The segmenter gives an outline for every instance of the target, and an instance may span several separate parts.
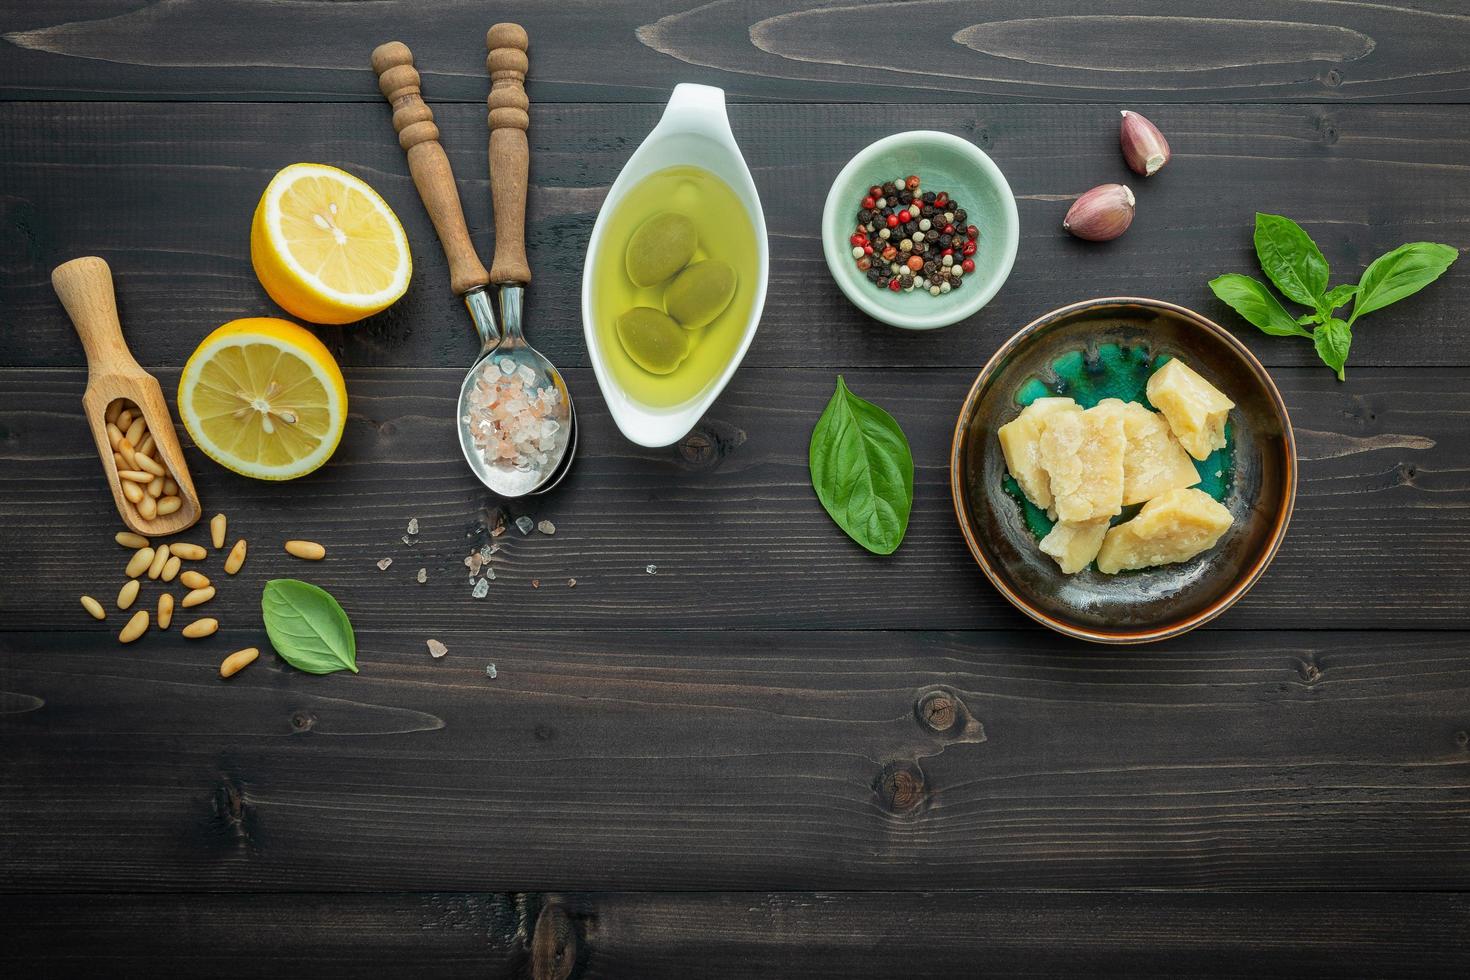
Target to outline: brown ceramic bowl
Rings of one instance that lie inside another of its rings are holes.
[[[1261,576],[1283,541],[1293,507],[1297,481],[1294,437],[1286,407],[1265,369],[1239,340],[1218,325],[1193,311],[1159,300],[1115,296],[1080,302],[1053,311],[1028,324],[997,351],[975,381],[960,412],[952,443],[950,465],[952,495],[961,530],[983,572],[1009,601],[1034,619],[1059,632],[1093,642],[1123,644],[1154,642],[1184,633],[1218,616],[1249,590]],[[1230,417],[1234,444],[1234,478],[1223,502],[1235,521],[1216,547],[1187,562],[1110,576],[1090,567],[1077,575],[1064,575],[1027,528],[1020,504],[1001,487],[1006,468],[995,430],[1021,411],[1014,397],[1025,382],[1036,377],[1049,387],[1059,382],[1051,368],[1056,359],[1072,351],[1094,352],[1107,342],[1147,350],[1150,356],[1178,356],[1202,373],[1237,403]]]

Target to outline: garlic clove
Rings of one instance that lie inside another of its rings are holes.
[[[1090,241],[1109,241],[1122,235],[1132,223],[1135,210],[1135,197],[1127,186],[1119,184],[1102,184],[1080,195],[1068,211],[1061,226],[1076,237]]]
[[[1135,112],[1123,110],[1120,128],[1120,145],[1127,164],[1135,172],[1146,177],[1154,174],[1170,161],[1171,155],[1169,145],[1160,131],[1151,121]]]

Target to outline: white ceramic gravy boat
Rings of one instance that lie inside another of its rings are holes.
[[[756,188],[730,129],[722,89],[698,84],[677,84],[661,119],[631,157],[609,191],[593,229],[587,253],[582,286],[582,313],[585,337],[595,375],[612,416],[624,436],[636,444],[648,447],[670,446],[689,432],[721,393],[741,363],[758,327],[767,290],[769,253],[766,228]],[[678,165],[701,167],[726,182],[745,209],[754,231],[758,271],[752,307],[739,344],[724,371],[694,398],[675,406],[659,407],[642,404],[624,391],[611,371],[594,320],[594,261],[612,215],[627,192],[651,174]]]

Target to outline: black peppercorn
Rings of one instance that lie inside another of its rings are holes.
[[[936,241],[939,237],[939,232],[932,228],[925,233],[926,240],[932,242]]]
[[[954,224],[958,225],[965,224],[967,217],[967,213],[963,208],[959,208],[954,211]]]

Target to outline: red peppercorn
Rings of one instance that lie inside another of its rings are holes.
[[[865,272],[869,270],[872,264],[870,258],[865,257],[856,261],[856,265],[858,269]]]
[[[900,281],[896,278],[889,281],[888,288],[892,291],[899,291],[901,287]]]
[[[900,210],[896,216],[896,224],[907,223],[913,218],[908,210]],[[890,228],[895,225],[890,224]]]
[[[868,196],[872,197],[875,200],[883,195],[881,186],[877,185],[872,185],[868,190]]]
[[[866,235],[859,233],[854,233],[850,238],[850,244],[856,246],[864,245],[867,241]]]
[[[918,256],[911,256],[908,260],[907,265],[909,269],[916,272],[923,268],[924,263],[922,258]]]
[[[865,242],[862,247],[863,247],[865,255],[871,255],[874,253],[874,249],[872,245]]]
[[[967,241],[963,247],[963,255],[968,256],[975,254],[977,247],[976,243],[973,241]]]
[[[905,184],[907,189],[911,191],[917,189],[920,185],[920,178],[915,175],[911,175],[906,178]]]
[[[897,255],[898,251],[896,247],[892,246],[884,247],[884,249],[881,254],[883,259],[891,262]]]
[[[876,198],[872,196],[867,196],[862,199],[861,204],[861,208],[868,210],[873,210],[876,206]]]
[[[897,227],[900,223],[900,216],[891,214],[886,217],[886,223],[887,227],[892,228]]]
[[[948,197],[947,192],[939,192],[936,196],[934,204],[937,207],[941,207],[948,203]]]
[[[953,235],[955,231],[953,224],[946,224],[942,230],[942,234]]]
[[[953,255],[954,249],[951,247],[947,247],[942,250],[941,255]]]
[[[975,225],[969,225],[966,230],[967,237],[972,240],[978,238],[979,230]]]
[[[966,258],[961,264],[961,269],[967,274],[973,272],[975,268],[975,263],[972,259]]]

